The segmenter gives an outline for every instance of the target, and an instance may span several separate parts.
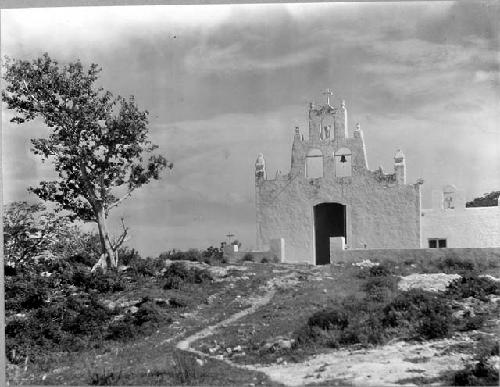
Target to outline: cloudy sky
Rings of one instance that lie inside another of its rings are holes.
[[[3,10],[1,21],[1,55],[29,59],[47,52],[62,63],[80,58],[84,64],[97,63],[103,68],[100,84],[117,95],[134,95],[140,106],[150,111],[151,136],[175,168],[161,180],[143,188],[114,212],[114,220],[124,215],[133,233],[129,243],[146,255],[170,249],[218,245],[230,231],[249,249],[255,244],[254,163],[258,152],[264,153],[270,175],[277,169],[288,172],[294,126],[307,133],[307,103],[323,101],[322,90],[333,88],[335,105],[345,98],[349,115],[350,134],[357,121],[364,131],[370,169],[392,170],[394,152],[400,147],[406,155],[408,183],[423,177],[424,208],[430,206],[431,191],[451,182],[466,191],[467,200],[500,188],[500,64],[499,5],[492,2],[311,3],[301,4],[144,6],[59,8]],[[50,165],[43,165],[29,151],[29,138],[46,135],[47,129],[37,122],[19,126],[9,123],[11,113],[2,107],[3,202],[37,199],[26,193],[26,188],[51,175]]]

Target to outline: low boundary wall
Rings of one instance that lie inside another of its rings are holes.
[[[495,260],[500,263],[500,248],[423,248],[419,249],[368,249],[350,250],[336,251],[331,253],[331,263],[344,262],[349,263],[356,262],[360,262],[368,259],[372,261],[390,260],[403,262],[406,260],[435,260],[450,257],[464,259],[468,259],[476,261],[486,261]]]

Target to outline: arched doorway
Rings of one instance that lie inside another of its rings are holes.
[[[330,237],[344,237],[347,241],[346,226],[346,206],[339,203],[321,203],[313,207],[314,217],[315,254],[315,261],[317,265],[330,264]]]

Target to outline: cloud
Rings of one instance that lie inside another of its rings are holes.
[[[260,71],[273,71],[285,68],[299,66],[314,62],[320,59],[324,54],[322,47],[311,47],[278,56],[263,57],[251,57],[249,53],[243,49],[243,45],[239,43],[235,43],[225,47],[220,48],[214,45],[200,45],[192,49],[186,56],[184,61],[187,69],[192,73],[203,74],[231,72]]]

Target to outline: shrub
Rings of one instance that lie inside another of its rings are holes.
[[[109,324],[106,330],[105,337],[108,340],[120,340],[124,341],[129,340],[137,336],[139,332],[138,326],[134,324],[132,315],[128,314],[124,318],[113,321]]]
[[[207,270],[196,267],[189,268],[184,264],[180,262],[175,262],[168,266],[163,275],[165,279],[166,278],[173,277],[179,277],[182,281],[192,283],[201,283],[207,281],[212,280],[212,276]]]
[[[6,278],[5,289],[5,306],[7,311],[14,311],[18,312],[35,309],[43,305],[48,298],[51,291],[50,286],[50,279],[39,277],[32,278],[25,276],[19,277],[10,277]]]
[[[373,301],[380,302],[387,300],[393,292],[397,291],[397,278],[392,276],[375,276],[370,278],[362,285],[362,289],[366,292],[366,298]]]
[[[385,341],[386,337],[382,323],[380,313],[372,310],[361,310],[349,319],[349,325],[344,329],[339,337],[339,343],[343,345],[348,345],[360,343],[363,344],[380,344]]]
[[[97,269],[95,272],[91,272],[79,270],[73,273],[72,283],[77,287],[87,292],[93,290],[100,293],[113,292],[124,290],[126,286],[124,278],[118,273],[112,270],[108,270],[105,274],[101,269]]]
[[[157,324],[160,320],[160,314],[155,304],[151,300],[146,299],[143,303],[140,304],[138,310],[134,315],[134,324],[138,326],[142,326],[142,325],[147,323],[152,325]]]
[[[163,285],[163,289],[167,290],[174,289],[181,289],[183,282],[184,282],[182,278],[178,276],[170,276],[172,277],[167,277]]]
[[[70,296],[65,299],[42,304],[23,320],[15,319],[10,321],[6,327],[6,345],[7,353],[11,361],[17,361],[29,355],[32,360],[40,355],[44,355],[48,351],[75,351],[82,348],[92,341],[98,344],[102,336],[102,328],[115,314],[103,307],[95,297],[86,298]]]
[[[484,277],[479,277],[474,274],[468,274],[451,282],[446,289],[446,294],[454,298],[464,298],[473,297],[484,301],[488,300],[488,295],[500,295],[500,284],[490,278]]]
[[[279,258],[275,255],[271,256],[273,257],[265,256],[263,257],[260,262],[263,263],[279,263]]]
[[[195,261],[202,262],[204,257],[202,255],[199,250],[195,249],[190,249],[187,251],[182,251],[173,249],[172,251],[161,253],[159,257],[161,260],[165,260],[165,259],[177,261],[180,260]]]
[[[92,385],[104,386],[111,385],[116,385],[120,382],[122,375],[122,371],[117,372],[115,371],[107,371],[104,367],[102,371],[99,370],[94,372],[89,372],[89,384]]]
[[[326,309],[319,312],[314,313],[308,320],[307,325],[311,327],[317,327],[324,330],[337,329],[344,329],[349,323],[348,315],[343,311],[339,309]]]
[[[118,248],[118,251],[119,263],[126,266],[129,266],[136,262],[141,260],[141,257],[137,250],[133,249],[134,248],[131,249],[125,246]]]
[[[468,271],[473,271],[477,268],[475,262],[465,259],[460,258],[453,254],[447,256],[438,260],[437,265],[438,269],[444,272],[450,272],[452,273]]]
[[[213,261],[218,262],[222,262],[223,258],[223,252],[221,248],[215,248],[217,247],[210,246],[205,250],[201,253],[204,262],[208,264],[212,264]]]
[[[133,260],[130,264],[131,269],[135,275],[147,277],[153,277],[158,275],[165,266],[164,260],[157,258],[151,258],[149,257],[144,259],[140,258]]]
[[[172,297],[171,299],[170,297],[169,303],[170,307],[175,308],[180,308],[185,307],[189,305],[189,302],[187,298],[181,297]]]
[[[370,267],[369,269],[369,273],[370,277],[381,277],[390,276],[392,273],[392,269],[387,266],[387,264],[381,264],[379,265]]]
[[[397,327],[404,333],[415,335],[425,339],[429,339],[445,337],[448,333],[450,329],[451,313],[451,309],[445,297],[416,289],[412,289],[408,291],[400,294],[383,309],[383,325],[390,327]]]
[[[247,253],[243,256],[242,261],[245,262],[253,262],[255,261],[255,257],[251,253]]]
[[[92,268],[91,267],[97,262],[94,257],[90,254],[83,252],[81,253],[75,254],[70,256],[67,260],[70,264],[77,264]]]
[[[381,264],[375,266],[367,267],[363,267],[357,274],[358,278],[380,277],[388,276],[392,274],[392,270],[387,263],[381,263]]]

